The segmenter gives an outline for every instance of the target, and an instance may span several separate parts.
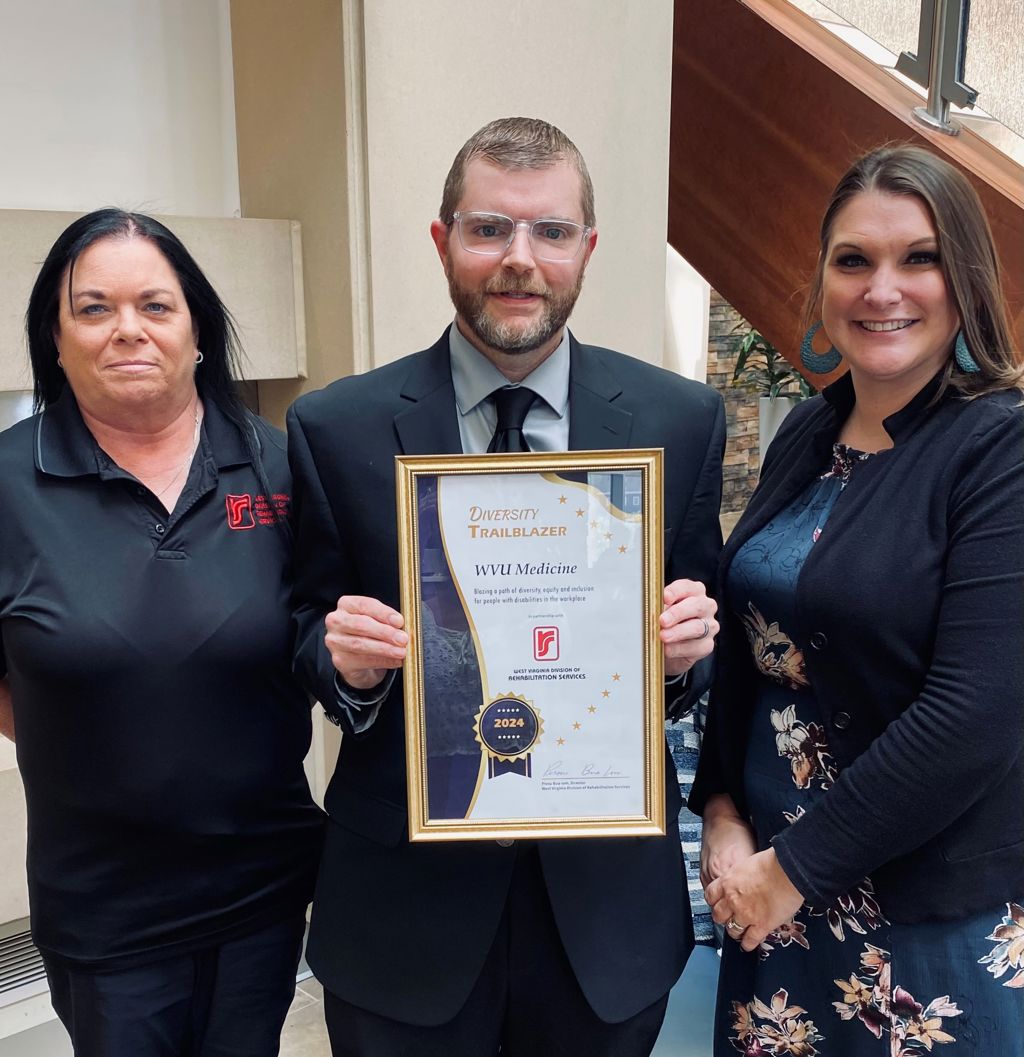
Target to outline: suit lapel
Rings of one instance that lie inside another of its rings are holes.
[[[593,450],[629,448],[632,429],[632,413],[611,403],[622,393],[622,388],[601,359],[599,350],[580,345],[570,333],[569,434],[569,449],[574,450]]]
[[[394,416],[394,423],[402,454],[459,454],[462,450],[446,332],[434,346],[417,356],[401,391],[401,398],[409,404]],[[632,413],[614,405],[613,401],[622,394],[622,387],[608,369],[597,349],[580,345],[570,333],[569,415],[570,419],[569,448],[574,451],[629,448],[633,422]]]
[[[402,453],[409,455],[460,454],[462,450],[451,370],[447,331],[434,346],[415,357],[415,361],[401,391],[401,398],[410,404],[395,415],[394,424]]]

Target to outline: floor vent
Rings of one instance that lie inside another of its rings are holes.
[[[0,928],[0,1008],[47,990],[45,973],[41,957],[27,929],[27,919]]]

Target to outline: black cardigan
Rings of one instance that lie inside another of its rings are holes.
[[[797,588],[798,627],[790,629],[821,707],[832,754],[842,770],[838,780],[813,809],[774,838],[773,845],[785,872],[810,904],[824,904],[870,874],[885,914],[894,922],[960,917],[1024,895],[1024,418],[1018,393],[1001,393],[966,402],[949,392],[933,404],[938,377],[884,425],[895,445],[858,466],[800,572]],[[827,464],[832,445],[854,402],[853,388],[848,376],[791,412],[768,453],[759,485],[723,552],[717,597],[724,599],[725,572],[739,547],[793,500]],[[756,677],[745,633],[735,614],[722,612],[718,670],[703,748],[690,803],[699,814],[710,795],[727,791],[744,814],[743,768]]]

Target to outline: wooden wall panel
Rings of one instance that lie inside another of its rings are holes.
[[[1007,274],[1007,288],[1019,346],[1024,346],[1024,189],[1019,168],[970,131],[952,138],[926,132],[908,116],[919,99],[907,88],[782,0],[675,0],[668,241],[732,304],[794,362],[798,359],[803,295],[816,260],[818,225],[828,197],[839,177],[857,155],[887,141],[909,141],[933,148],[967,172],[985,204]]]

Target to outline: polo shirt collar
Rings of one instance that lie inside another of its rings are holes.
[[[460,413],[464,416],[497,389],[511,384],[499,370],[469,342],[453,321],[449,334],[452,377],[456,400]],[[537,393],[560,418],[565,414],[568,402],[570,357],[569,350],[569,333],[566,327],[559,345],[539,366],[520,383]]]
[[[883,420],[883,427],[895,443],[903,441],[913,433],[924,414],[928,412],[936,401],[936,395],[941,385],[944,369],[940,369],[933,377],[905,406]],[[822,394],[836,413],[839,421],[844,421],[849,415],[855,403],[855,392],[850,374],[848,373],[826,388]]]
[[[55,476],[74,477],[100,473],[99,448],[83,420],[69,386],[65,386],[58,399],[43,410],[36,418],[34,454],[37,471]]]
[[[220,469],[236,465],[251,463],[251,458],[239,429],[222,411],[213,400],[203,398],[204,410],[203,431],[215,465]],[[251,417],[247,416],[246,427],[252,432],[256,451],[260,451],[262,446],[258,432],[253,424]]]
[[[54,476],[73,477],[89,475],[110,476],[111,462],[99,446],[84,422],[70,387],[66,386],[57,400],[36,417],[34,456],[37,471]],[[204,399],[203,431],[207,455],[219,469],[251,462],[240,432],[211,399]],[[258,433],[254,433],[258,448],[260,447]]]

